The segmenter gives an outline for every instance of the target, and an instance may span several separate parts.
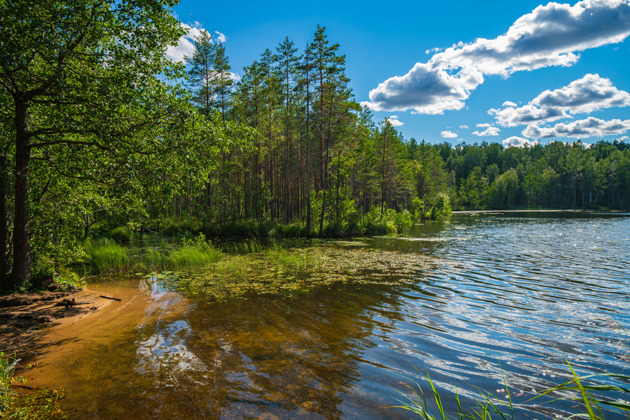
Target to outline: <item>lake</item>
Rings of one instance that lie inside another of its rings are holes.
[[[514,418],[566,417],[581,410],[579,403],[541,398],[525,403],[541,391],[564,382],[569,376],[568,360],[580,375],[604,372],[630,374],[630,216],[617,214],[575,213],[500,212],[456,214],[442,221],[418,224],[405,236],[368,238],[328,244],[346,250],[361,248],[433,258],[431,266],[384,274],[406,279],[402,285],[347,285],[313,291],[293,298],[269,297],[214,303],[196,301],[164,289],[156,279],[105,279],[92,288],[123,297],[125,304],[119,313],[65,338],[39,368],[27,375],[50,387],[63,387],[72,418],[409,418],[412,413],[393,407],[406,400],[407,386],[417,383],[425,390],[430,408],[434,406],[430,386],[424,378],[428,372],[450,413],[456,410],[455,387],[465,411],[474,407],[482,389],[507,402],[503,374],[514,403]],[[618,412],[609,411],[606,418],[623,418]]]

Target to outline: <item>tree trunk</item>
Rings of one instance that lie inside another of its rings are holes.
[[[29,135],[27,127],[27,113],[28,107],[24,101],[17,99],[15,106],[16,142],[15,193],[15,214],[13,240],[13,265],[12,280],[13,286],[19,286],[26,282],[30,277],[31,273],[31,257],[29,235],[29,225],[30,221],[29,204],[29,170],[30,158]]]
[[[9,170],[6,156],[0,154],[0,289],[11,289],[13,285],[10,278],[10,268],[9,225],[9,214],[7,194],[9,178]]]

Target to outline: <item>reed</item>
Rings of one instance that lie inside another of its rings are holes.
[[[615,418],[625,414],[625,418],[630,418],[630,402],[624,399],[630,397],[630,388],[609,384],[602,384],[597,380],[616,379],[627,384],[630,380],[630,375],[605,373],[580,376],[575,372],[571,363],[566,361],[572,376],[569,380],[555,387],[545,390],[521,404],[525,407],[528,403],[542,397],[555,393],[561,396],[545,403],[563,400],[580,402],[582,406],[582,412],[574,414],[570,418],[586,418],[592,420],[605,420],[605,415],[600,406],[606,406],[613,409]],[[503,381],[508,402],[488,392],[479,389],[479,397],[475,402],[475,406],[467,412],[462,409],[457,388],[454,388],[456,395],[457,407],[449,411],[444,405],[439,393],[429,375],[426,375],[437,410],[431,410],[422,388],[418,383],[414,382],[414,386],[406,385],[410,392],[406,393],[400,392],[405,398],[400,405],[391,407],[406,410],[412,412],[422,419],[429,420],[471,419],[475,420],[508,419],[514,419],[514,408],[510,391],[502,371]],[[574,393],[573,397],[567,396],[566,391]]]
[[[129,268],[129,260],[126,248],[116,244],[105,241],[100,241],[96,242],[87,242],[84,246],[86,253],[89,257],[93,267],[97,273],[116,272],[120,272]]]

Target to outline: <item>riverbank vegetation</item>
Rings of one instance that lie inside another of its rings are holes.
[[[204,32],[195,40],[195,51],[184,64],[168,61],[164,52],[184,31],[170,12],[175,1],[148,0],[129,4],[111,0],[95,3],[87,0],[71,3],[49,1],[35,6],[25,1],[0,6],[3,67],[0,76],[0,290],[33,288],[67,266],[85,259],[86,253],[103,265],[98,270],[126,263],[122,251],[116,246],[150,235],[192,237],[202,233],[208,238],[234,238],[333,237],[400,232],[414,222],[444,217],[453,209],[498,209],[543,207],[627,209],[630,204],[630,150],[625,142],[600,142],[591,147],[556,142],[525,148],[504,148],[497,144],[466,145],[434,144],[404,138],[388,119],[376,123],[370,111],[359,106],[349,86],[342,46],[329,39],[326,29],[319,25],[305,48],[300,51],[288,38],[267,49],[235,78],[229,62],[229,50]],[[111,238],[111,247],[90,248],[89,242]],[[194,258],[190,248],[180,258]]]
[[[630,389],[616,384],[611,384],[611,380],[616,380],[623,384],[630,380],[630,376],[626,375],[605,373],[582,376],[578,376],[571,363],[567,361],[569,380],[552,388],[534,394],[518,406],[526,409],[528,404],[533,404],[546,396],[551,398],[545,402],[564,401],[573,401],[580,405],[580,413],[576,413],[570,416],[592,420],[601,420],[605,418],[602,407],[606,407],[613,410],[614,414],[627,417],[630,410],[630,404],[627,399],[630,395]],[[408,385],[407,392],[402,393],[405,397],[400,406],[394,407],[410,411],[423,420],[452,419],[515,419],[514,414],[516,403],[504,376],[502,372],[503,388],[497,390],[501,396],[480,389],[478,397],[475,401],[476,405],[468,411],[464,410],[456,390],[455,407],[446,407],[436,385],[427,373],[426,380],[430,389],[428,400],[420,384]],[[561,414],[555,412],[554,417],[561,418]],[[544,407],[545,401],[540,405]]]
[[[58,401],[63,398],[63,393],[56,390],[42,389],[33,389],[23,385],[23,387],[29,389],[30,393],[19,393],[14,390],[15,386],[25,382],[23,378],[19,377],[14,377],[16,368],[18,361],[12,356],[0,352],[0,418],[15,419],[39,419],[66,418],[65,414],[58,405]]]

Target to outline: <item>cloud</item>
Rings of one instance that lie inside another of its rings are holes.
[[[614,87],[609,79],[600,77],[598,74],[587,74],[581,79],[571,82],[569,85],[553,91],[546,90],[536,97],[531,103],[536,106],[543,108],[563,108],[573,114],[582,113],[589,113],[600,109],[630,106],[630,94]]]
[[[460,125],[459,128],[462,129],[467,129],[470,127],[467,125]]]
[[[485,130],[481,131],[474,131],[473,134],[479,136],[498,136],[501,130],[497,127],[490,126],[490,124],[477,124],[477,127],[486,128]]]
[[[505,101],[502,105],[504,107],[517,107],[517,104],[513,102],[509,101]]]
[[[222,33],[218,31],[216,31],[214,32],[218,35],[215,38],[215,40],[219,43],[224,43],[227,41],[227,37]]]
[[[629,139],[629,137],[627,136],[623,136],[619,138],[620,141],[624,141]]]
[[[191,57],[195,51],[195,39],[206,33],[210,33],[205,29],[204,29],[200,23],[195,21],[192,25],[181,23],[180,24],[187,32],[179,38],[177,45],[168,47],[166,51],[166,57],[175,62],[184,62],[186,57]],[[213,37],[212,42],[225,43],[227,39],[226,35],[218,31],[215,31],[216,36]],[[237,78],[231,77],[235,80],[240,80],[240,77],[234,76]]]
[[[166,57],[175,62],[184,62],[186,57],[191,57],[195,51],[195,47],[194,40],[203,34],[206,30],[202,28],[198,22],[195,22],[193,26],[181,23],[181,27],[187,30],[187,33],[181,36],[178,41],[177,45],[168,47],[166,51]]]
[[[443,138],[454,139],[458,137],[458,134],[447,130],[441,132],[441,137]]]
[[[432,115],[441,114],[446,110],[458,110],[464,107],[464,101],[470,96],[470,91],[476,88],[483,80],[482,74],[474,70],[470,71],[463,69],[454,76],[450,75],[445,69],[434,69],[430,64],[417,63],[411,71],[403,76],[396,76],[387,80],[369,93],[370,101],[360,103],[376,111],[402,111],[412,109],[415,113]]]
[[[568,85],[552,91],[546,90],[540,94],[526,105],[521,108],[512,103],[505,102],[502,109],[489,109],[489,114],[494,115],[500,125],[509,127],[537,123],[545,121],[549,122],[570,117],[570,114],[589,113],[601,109],[630,106],[630,93],[615,88],[609,79],[601,77],[597,74],[587,74],[582,78],[572,82]]]
[[[603,137],[613,135],[621,135],[626,133],[630,128],[630,120],[625,120],[615,119],[607,121],[592,117],[586,119],[574,121],[567,124],[563,123],[559,123],[552,127],[544,127],[530,126],[523,130],[522,135],[526,137],[535,139],[546,138],[567,137],[578,138]]]
[[[389,123],[394,127],[398,127],[404,125],[404,123],[400,121],[399,122],[399,118],[397,115],[393,115],[389,117],[388,116]]]
[[[507,148],[510,147],[529,147],[539,143],[538,141],[533,142],[527,139],[515,136],[513,136],[506,139],[502,142],[503,146]]]
[[[506,77],[517,71],[529,71],[551,66],[571,66],[578,61],[580,51],[620,42],[630,35],[630,0],[582,0],[574,5],[554,3],[540,6],[515,21],[505,34],[493,39],[479,38],[473,42],[465,44],[461,42],[441,52],[437,52],[427,63],[417,63],[405,76],[395,76],[385,81],[370,92],[368,105],[376,111],[413,109],[416,113],[430,114],[441,114],[445,111],[462,109],[472,90],[482,83],[485,75],[500,75]]]
[[[522,107],[515,107],[509,106],[502,109],[490,109],[488,113],[495,116],[498,124],[505,127],[512,127],[520,125],[528,125],[546,121],[549,122],[569,117],[565,110],[556,108],[540,108],[529,104]]]

